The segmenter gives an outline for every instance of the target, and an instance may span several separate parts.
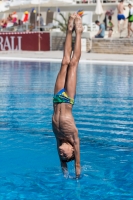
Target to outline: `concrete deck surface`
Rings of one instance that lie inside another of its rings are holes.
[[[39,62],[39,60],[43,61],[47,60],[51,61],[54,60],[54,61],[62,59],[63,53],[62,51],[49,51],[43,52],[25,51],[13,51],[15,52],[9,51],[1,51],[0,54],[0,60],[34,60],[32,61],[38,60]],[[87,62],[91,61],[96,62],[100,61],[104,62],[119,62],[123,63],[128,64],[128,63],[133,65],[133,55],[129,55],[115,54],[106,54],[88,53],[82,52],[80,61],[83,62],[81,61]]]

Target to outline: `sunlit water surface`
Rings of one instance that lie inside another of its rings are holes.
[[[95,200],[99,199],[104,200],[128,200],[133,199],[133,66],[127,66],[88,64],[80,64],[78,70],[78,77],[76,101],[73,110],[74,117],[79,131],[79,135],[81,143],[81,155],[82,177],[79,181],[71,179],[65,179],[62,174],[56,149],[56,142],[51,127],[51,118],[53,110],[52,106],[53,88],[60,65],[59,63],[12,62],[1,61],[0,64],[0,200],[64,200]],[[74,176],[74,163],[69,163],[70,176]]]

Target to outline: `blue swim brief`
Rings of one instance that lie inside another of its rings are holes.
[[[68,103],[74,105],[74,99],[70,98],[67,94],[64,88],[63,89],[58,92],[58,93],[54,95],[53,99],[53,103]]]
[[[118,14],[117,17],[118,21],[123,20],[125,20],[125,16],[122,14]]]

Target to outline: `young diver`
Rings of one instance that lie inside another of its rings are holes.
[[[60,160],[61,165],[64,175],[68,175],[67,165],[67,161],[68,162],[72,160],[75,160],[75,168],[76,178],[80,177],[80,143],[78,135],[78,131],[75,124],[74,119],[72,115],[72,108],[74,104],[76,91],[77,73],[78,64],[81,54],[81,35],[83,30],[81,17],[77,14],[72,14],[69,18],[66,37],[64,51],[63,59],[62,60],[61,67],[56,80],[54,91],[53,103],[54,111],[52,119],[52,123],[53,131],[55,135],[57,143],[57,147],[58,153]],[[76,34],[76,39],[73,54],[72,51],[72,33],[74,29]]]

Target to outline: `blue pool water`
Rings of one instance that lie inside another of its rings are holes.
[[[53,91],[55,81],[60,65],[59,63],[45,63],[6,61],[0,62],[0,200],[81,200],[133,200],[133,66],[127,66],[88,64],[80,64],[78,70],[78,78],[76,102],[73,109],[73,112],[78,129],[81,142],[81,154],[82,178],[78,181],[71,179],[65,179],[62,174],[56,149],[56,142],[51,129],[52,103]],[[74,164],[73,162],[69,164],[70,175],[74,176]]]

